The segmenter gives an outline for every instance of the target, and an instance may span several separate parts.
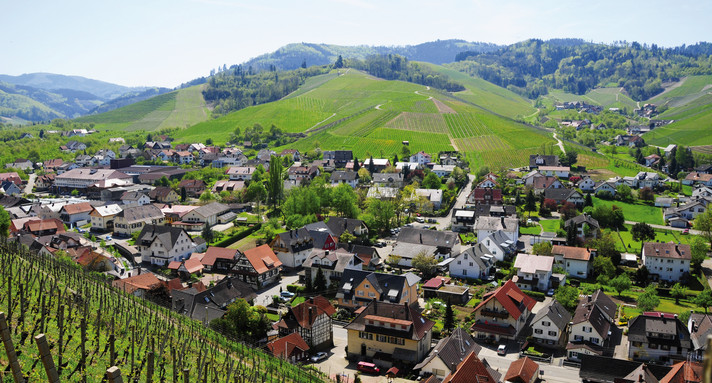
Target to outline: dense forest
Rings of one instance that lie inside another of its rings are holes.
[[[265,71],[256,71],[251,67],[244,68],[241,64],[214,74],[207,80],[207,86],[203,93],[206,102],[214,104],[213,117],[218,117],[222,115],[254,105],[261,104],[278,100],[299,88],[307,78],[329,72],[331,68],[327,66],[304,68],[288,71],[277,71],[274,66]]]
[[[410,61],[406,58],[398,55],[389,54],[387,55],[375,55],[367,57],[365,60],[347,60],[348,66],[353,68],[362,70],[374,76],[388,80],[397,80],[411,82],[453,92],[461,91],[466,89],[460,84],[450,80],[447,76],[436,72],[422,65]],[[336,67],[340,61],[337,59]]]
[[[533,99],[548,93],[549,87],[580,95],[596,87],[610,86],[623,87],[634,100],[643,101],[663,91],[662,83],[676,80],[687,75],[712,74],[712,44],[706,43],[670,48],[661,48],[654,44],[649,46],[636,43],[619,42],[611,45],[587,43],[577,39],[564,39],[545,41],[533,39],[504,47],[494,52],[463,52],[457,55],[452,67],[463,72],[474,75]]]

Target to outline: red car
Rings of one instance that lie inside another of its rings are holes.
[[[359,371],[369,373],[378,374],[380,373],[380,369],[374,364],[373,363],[365,362],[362,361],[357,364],[357,368]]]

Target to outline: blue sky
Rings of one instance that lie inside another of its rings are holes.
[[[673,46],[712,40],[712,0],[646,1],[596,1],[581,2],[542,0],[485,0],[457,1],[346,0],[258,1],[223,0],[96,0],[90,1],[0,0],[0,73],[15,75],[40,71],[87,77],[129,86],[147,85],[173,87],[197,77],[209,74],[210,68],[235,64],[294,42],[326,43],[344,45],[403,45],[450,38],[506,44],[532,38],[576,37],[595,42],[634,41]]]

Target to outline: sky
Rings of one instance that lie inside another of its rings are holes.
[[[530,38],[579,38],[594,42],[635,41],[667,47],[712,40],[712,0],[651,1],[601,0],[582,2],[543,0],[439,0],[435,1],[407,0],[285,0],[263,1],[221,0],[21,0],[0,0],[0,74],[18,75],[23,73],[44,72],[82,76],[127,86],[162,86],[171,88],[198,77],[208,75],[212,68],[240,63],[288,44],[302,42],[347,45],[407,45],[442,39],[461,39],[470,41],[510,44]]]

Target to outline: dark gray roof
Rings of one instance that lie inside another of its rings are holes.
[[[224,204],[216,202],[213,202],[199,207],[194,210],[195,213],[200,215],[204,217],[208,217],[212,215],[219,215],[230,210],[228,206]]]
[[[346,181],[353,181],[357,179],[357,173],[353,171],[334,171],[331,175],[331,182]]]
[[[613,383],[617,378],[621,379],[627,376],[636,369],[640,367],[641,363],[632,361],[601,356],[580,354],[581,362],[579,373],[579,377],[585,381],[605,383]],[[654,376],[659,380],[663,377],[670,371],[670,367],[660,365],[650,364],[648,367]]]
[[[415,366],[414,369],[421,369],[436,357],[440,358],[453,373],[456,369],[458,364],[461,362],[472,352],[478,355],[482,347],[476,343],[474,338],[463,328],[457,327],[450,336],[440,340],[423,361]]]
[[[279,238],[288,249],[293,252],[296,252],[313,247],[313,239],[309,232],[304,228],[300,228],[277,234]]]
[[[331,217],[326,223],[331,232],[334,236],[339,237],[346,231],[350,233],[350,234],[354,234],[355,230],[365,224],[362,220],[349,218],[337,217]]]
[[[403,173],[374,173],[372,179],[374,183],[392,183],[403,182]]]
[[[353,159],[353,154],[351,150],[337,150],[333,151],[323,151],[323,158],[326,160],[345,161],[349,161]]]
[[[150,205],[138,206],[134,206],[126,208],[117,214],[117,217],[121,217],[125,218],[129,222],[133,222],[153,219],[160,218],[164,216],[163,212],[157,207],[155,205],[149,204]]]
[[[600,228],[598,221],[587,214],[582,214],[565,221],[565,227],[568,227],[572,221],[576,226],[582,225],[580,224],[586,223],[593,228]]]
[[[545,318],[549,318],[552,323],[556,325],[557,328],[563,330],[566,326],[571,320],[571,315],[558,301],[554,299],[548,304],[539,310],[532,321],[534,323]]]
[[[355,289],[364,279],[368,279],[376,290],[382,293],[381,298],[383,300],[389,299],[388,294],[391,290],[395,290],[398,294],[393,298],[395,302],[400,302],[401,294],[404,285],[407,281],[411,285],[418,282],[421,279],[411,273],[407,273],[404,275],[397,275],[371,272],[369,271],[346,269],[342,275],[337,295],[343,295],[343,300],[350,300],[354,297]],[[362,299],[371,300],[367,296]]]
[[[465,253],[477,264],[481,270],[485,270],[490,268],[490,267],[494,266],[494,258],[489,250],[484,244],[480,242],[460,253],[461,254],[454,257],[454,258],[458,258],[462,254]],[[486,256],[491,256],[490,261],[487,261],[482,258]]]
[[[712,334],[712,314],[698,313],[692,312],[689,319],[690,323],[694,323],[691,327],[691,339],[695,350],[707,350],[707,337]]]
[[[421,244],[431,246],[451,248],[460,242],[457,234],[451,231],[441,231],[422,229],[410,227],[404,227],[398,235],[397,241],[400,243]]]
[[[149,246],[155,239],[159,238],[167,248],[169,251],[176,243],[182,232],[189,238],[191,238],[184,229],[170,226],[146,224],[142,229],[136,241],[137,245]]]
[[[545,199],[551,199],[558,202],[566,200],[574,194],[581,194],[573,189],[562,188],[558,189],[545,189]]]
[[[200,292],[193,288],[172,291],[172,306],[173,310],[197,320],[205,320],[207,314],[208,320],[216,319],[222,316],[229,304],[240,298],[250,301],[254,300],[257,296],[252,288],[237,277],[225,277],[214,286],[204,291]]]
[[[530,168],[533,168],[541,166],[559,166],[559,160],[558,156],[554,155],[530,155],[529,164]],[[537,165],[537,159],[538,159],[544,162]]]
[[[644,313],[632,319],[629,323],[629,328],[628,337],[630,342],[654,343],[686,348],[690,348],[691,344],[690,335],[686,326],[675,316],[677,315],[653,312],[654,313]],[[661,334],[653,337],[650,333]]]

